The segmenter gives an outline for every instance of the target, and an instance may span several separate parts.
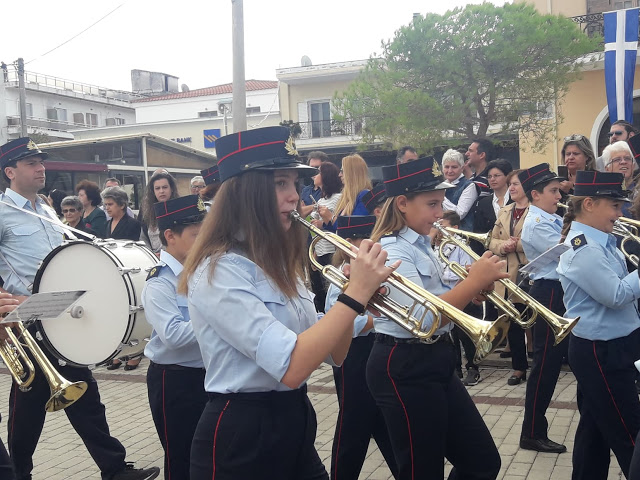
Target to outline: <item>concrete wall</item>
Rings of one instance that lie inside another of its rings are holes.
[[[282,116],[284,120],[303,121],[299,117],[299,104],[314,101],[331,100],[336,91],[344,91],[352,81],[337,81],[335,82],[324,82],[316,83],[287,85],[287,88],[281,88],[281,93],[287,97],[281,103],[281,108],[288,108],[282,111]]]
[[[533,4],[539,12],[546,14],[549,13],[556,15],[563,15],[569,17],[584,15],[587,11],[587,2],[591,3],[595,0],[514,0],[518,3],[526,3]],[[598,0],[606,3],[610,0]]]

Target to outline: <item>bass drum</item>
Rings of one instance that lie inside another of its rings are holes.
[[[77,313],[80,309],[74,306],[75,319],[69,312],[54,320],[37,322],[38,336],[53,355],[66,364],[77,366],[102,365],[117,357],[130,357],[142,353],[153,328],[146,320],[140,301],[147,273],[159,260],[146,246],[131,241],[107,239],[90,242],[74,241],[63,244],[52,251],[44,260],[35,277],[33,288],[34,293],[76,290],[88,291],[76,305],[82,307],[83,312]]]

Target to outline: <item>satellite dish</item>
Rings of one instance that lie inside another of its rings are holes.
[[[312,62],[310,58],[306,55],[304,55],[301,59],[301,66],[305,67],[312,66]]]
[[[190,91],[189,87],[185,84],[182,84],[181,87],[181,91],[184,92],[188,92]]]

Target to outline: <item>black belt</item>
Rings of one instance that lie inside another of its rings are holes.
[[[440,335],[434,335],[427,341],[413,337],[409,338],[400,338],[380,333],[376,333],[375,341],[386,345],[405,344],[419,344],[428,345],[438,343],[445,343],[454,344],[450,331],[445,333]]]
[[[553,286],[561,286],[561,284],[560,280],[550,279],[538,279],[530,282],[530,285],[537,285],[550,284]]]
[[[167,370],[176,371],[205,371],[205,368],[192,367],[188,367],[180,365],[174,364],[160,364],[150,361],[150,366],[151,366]]]

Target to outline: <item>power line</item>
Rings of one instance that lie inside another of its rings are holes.
[[[24,63],[26,65],[45,56],[61,47],[70,42],[90,29],[112,14],[127,2],[124,2],[89,26],[77,34],[52,49],[41,55]]]

